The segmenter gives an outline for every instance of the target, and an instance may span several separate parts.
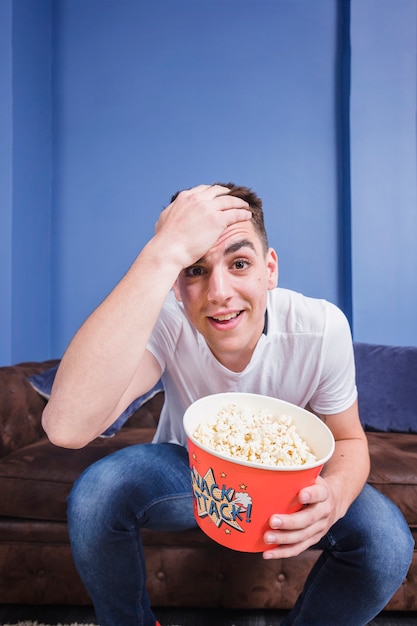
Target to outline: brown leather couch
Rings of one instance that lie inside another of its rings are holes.
[[[26,363],[0,369],[0,603],[39,604],[90,604],[90,600],[75,570],[68,541],[66,518],[66,497],[79,473],[95,460],[123,446],[151,440],[163,401],[163,392],[159,393],[137,411],[113,438],[99,438],[83,449],[74,451],[55,447],[49,443],[42,430],[40,420],[45,401],[28,383],[28,376],[51,367],[55,361],[39,363]],[[310,550],[295,558],[265,562],[259,554],[236,553],[220,546],[204,536],[200,530],[175,533],[143,532],[148,570],[148,586],[153,606],[184,607],[274,608],[286,609],[292,606],[302,587],[305,577],[318,555],[317,551]],[[417,530],[417,433],[368,432],[373,465],[369,481],[399,505],[416,537]],[[417,610],[417,551],[414,556],[408,576],[387,607],[392,610]]]

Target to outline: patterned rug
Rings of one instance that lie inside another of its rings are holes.
[[[3,626],[50,626],[50,625],[42,623],[30,621],[19,621],[18,623],[12,624],[3,624]],[[98,626],[93,624],[87,624],[73,623],[68,625],[62,624],[58,624],[54,626]]]

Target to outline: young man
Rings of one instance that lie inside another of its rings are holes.
[[[230,390],[253,392],[274,396],[315,411],[330,426],[336,441],[335,453],[314,485],[299,492],[303,509],[290,515],[272,515],[266,539],[265,559],[289,558],[317,544],[324,550],[308,579],[303,592],[284,624],[331,626],[365,626],[386,604],[406,576],[412,553],[412,537],[399,509],[366,483],[370,465],[367,444],[358,416],[352,343],[348,324],[340,309],[329,303],[277,288],[278,265],[276,251],[268,247],[260,198],[244,186],[204,184],[177,194],[158,220],[154,234],[121,281],[78,331],[62,360],[50,400],[44,412],[43,425],[53,444],[75,448],[84,446],[109,426],[133,399],[149,390],[162,375],[166,397],[154,443],[126,448],[92,465],[78,480],[69,498],[68,518],[73,555],[80,574],[90,594],[101,626],[154,626],[155,621],[145,589],[145,565],[139,529],[178,530],[195,526],[189,468],[181,417],[191,402],[205,395]]]

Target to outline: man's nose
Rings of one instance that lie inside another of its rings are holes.
[[[212,270],[210,274],[208,286],[208,292],[207,296],[209,301],[219,303],[223,302],[231,297],[231,282],[230,277],[224,269],[218,268]]]

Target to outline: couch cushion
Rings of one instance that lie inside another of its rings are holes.
[[[354,345],[359,408],[361,420],[366,429],[387,432],[408,432],[417,433],[417,347],[404,347],[377,345],[356,342]]]
[[[155,432],[153,428],[124,428],[112,438],[98,438],[82,449],[75,450],[61,448],[53,445],[45,438],[22,449],[16,450],[0,460],[0,516],[53,521],[66,521],[66,499],[72,485],[81,472],[95,461],[123,447],[137,443],[151,442]]]

